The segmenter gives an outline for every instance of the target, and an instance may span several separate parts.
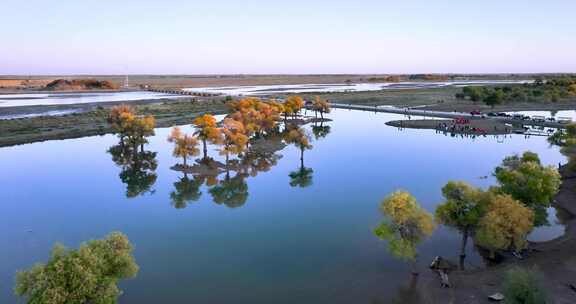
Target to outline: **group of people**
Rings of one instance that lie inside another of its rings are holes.
[[[438,123],[436,127],[436,132],[439,133],[443,132],[444,133],[450,132],[451,133],[472,133],[486,135],[487,132],[488,131],[482,128],[473,127],[467,124],[463,125],[461,124],[449,123],[441,122],[443,123]]]

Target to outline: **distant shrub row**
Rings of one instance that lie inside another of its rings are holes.
[[[462,91],[456,94],[456,99],[468,99],[474,102],[480,101],[488,105],[493,106],[504,103],[515,102],[529,102],[540,101],[557,102],[563,99],[576,96],[576,78],[560,78],[547,80],[538,79],[534,83],[519,85],[497,86],[499,87],[489,86],[468,86],[463,88]]]

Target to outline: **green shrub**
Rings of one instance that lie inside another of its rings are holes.
[[[16,295],[27,298],[27,303],[34,304],[38,303],[48,304],[77,303],[113,304],[122,293],[116,284],[122,279],[135,277],[138,271],[138,267],[132,255],[132,245],[124,234],[117,232],[113,232],[104,239],[100,240],[92,240],[81,245],[79,249],[67,249],[57,244],[53,250],[49,261],[44,264],[37,264],[28,270],[17,273],[15,291]]]
[[[546,304],[546,296],[545,292],[539,283],[538,275],[536,271],[517,267],[507,271],[504,284],[504,297],[505,295],[504,303],[509,304]]]

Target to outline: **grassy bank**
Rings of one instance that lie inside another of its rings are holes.
[[[99,108],[86,112],[60,116],[47,116],[6,120],[0,120],[0,147],[16,145],[48,140],[76,138],[87,136],[108,134],[112,132],[106,121],[108,114],[108,108]],[[154,115],[157,127],[167,127],[191,123],[193,118],[204,113],[224,113],[226,109],[225,105],[220,101],[205,101],[201,102],[179,102],[139,105],[135,106],[138,115]]]
[[[454,96],[461,89],[457,88],[448,87],[446,88],[420,89],[386,90],[382,91],[352,92],[342,92],[311,94],[302,94],[303,97],[310,99],[317,95],[330,101],[336,103],[358,104],[367,105],[385,105],[409,107],[428,105],[435,105],[445,103],[449,104],[458,102]]]

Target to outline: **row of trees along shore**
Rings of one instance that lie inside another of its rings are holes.
[[[412,272],[416,276],[417,245],[433,234],[436,224],[442,224],[458,230],[462,235],[462,242],[460,250],[460,266],[463,270],[468,237],[473,237],[476,245],[488,251],[488,258],[494,259],[498,253],[511,252],[517,255],[527,247],[526,237],[536,226],[547,225],[546,208],[550,207],[553,198],[559,190],[561,179],[557,170],[551,166],[543,166],[537,154],[527,151],[521,156],[516,155],[505,158],[500,166],[495,169],[493,173],[499,184],[484,190],[460,181],[450,181],[441,189],[445,201],[436,208],[434,216],[421,207],[410,193],[403,191],[394,192],[384,199],[380,209],[386,219],[373,231],[380,239],[388,241],[388,250],[393,256],[411,262],[413,266]]]
[[[474,102],[481,102],[493,107],[500,104],[514,102],[538,102],[542,101],[553,102],[558,102],[568,98],[576,97],[576,78],[572,77],[549,79],[548,80],[538,79],[535,82],[518,85],[494,86],[468,86],[463,88],[461,92],[455,94],[456,99],[468,99]]]

